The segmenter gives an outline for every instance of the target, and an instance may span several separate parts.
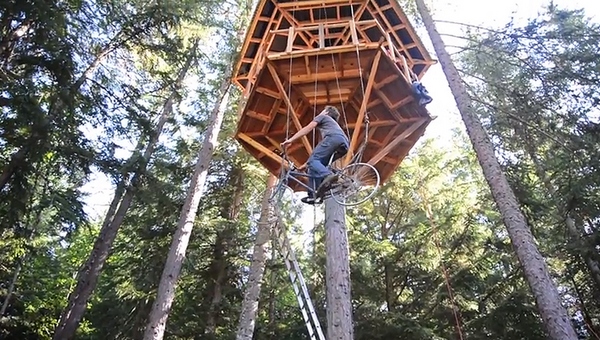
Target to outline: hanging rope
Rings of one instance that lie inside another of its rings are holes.
[[[426,215],[432,227],[433,237],[434,243],[436,247],[438,254],[440,258],[440,265],[445,282],[446,287],[447,291],[450,301],[455,322],[456,330],[460,340],[464,340],[460,319],[458,307],[456,303],[453,291],[447,269],[444,262],[443,257],[442,248],[439,242],[439,239],[437,231],[437,225],[433,219],[433,214],[431,210],[431,207],[428,202],[424,201],[424,207]],[[423,199],[424,195],[421,195]]]

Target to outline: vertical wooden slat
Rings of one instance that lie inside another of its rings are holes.
[[[287,43],[286,52],[291,53],[293,49],[293,44],[295,37],[295,35],[294,26],[290,26],[288,30],[288,36]]]
[[[354,19],[350,20],[350,26],[352,41],[354,45],[357,45],[359,43],[356,29],[356,25]]]
[[[391,37],[389,33],[386,33],[387,41],[388,46],[389,54],[393,61],[395,62],[397,61],[393,43]]]
[[[325,38],[324,29],[324,25],[323,23],[319,23],[318,29],[319,33],[319,47],[320,49],[324,49],[325,47]]]
[[[401,58],[406,79],[410,82],[412,82],[411,76],[411,72],[408,65],[406,58],[403,56],[401,56]]]

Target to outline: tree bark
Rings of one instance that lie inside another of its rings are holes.
[[[502,216],[510,238],[518,258],[523,267],[523,271],[535,298],[542,320],[551,340],[576,340],[577,336],[565,309],[562,305],[560,296],[550,274],[547,266],[535,243],[534,238],[512,190],[505,175],[502,171],[494,152],[493,146],[473,108],[471,100],[451,58],[428,10],[423,0],[416,0],[416,5],[431,39],[435,50],[452,92],[465,125],[467,132],[493,196]]]
[[[147,164],[157,145],[159,137],[167,121],[172,114],[173,106],[177,93],[195,58],[194,48],[192,48],[186,62],[179,73],[173,90],[163,105],[159,119],[140,161],[141,162],[134,174],[129,186],[123,194],[126,183],[124,178],[117,186],[113,199],[107,212],[100,231],[89,257],[78,273],[76,287],[69,296],[68,303],[62,313],[53,338],[55,340],[67,340],[73,337],[86,309],[88,301],[97,284],[99,276],[108,257],[114,241],[135,195],[141,184],[141,178],[146,169]],[[139,155],[133,154],[132,159],[137,158]]]
[[[208,335],[213,335],[212,340],[214,337],[217,325],[218,313],[218,308],[223,298],[223,286],[226,280],[227,261],[225,255],[227,248],[227,231],[220,231],[217,236],[213,253],[213,260],[211,266],[211,272],[215,274],[211,276],[213,280],[211,298],[210,296],[209,309],[207,315],[206,325],[204,333]]]
[[[6,312],[7,309],[14,291],[18,277],[22,269],[24,263],[29,260],[30,253],[28,253],[24,258],[20,260],[16,267],[5,298],[2,305],[0,309],[0,318],[3,317]]]
[[[223,79],[218,92],[220,97],[213,109],[210,117],[206,135],[201,148],[184,205],[181,211],[176,232],[175,232],[158,288],[157,296],[149,316],[143,340],[162,340],[165,332],[167,318],[174,300],[176,286],[195,220],[198,207],[200,201],[210,162],[217,143],[217,138],[222,124],[224,113],[220,104],[225,103],[230,85],[229,77]]]
[[[277,267],[274,261],[277,257],[277,251],[276,247],[271,247],[271,259],[268,264],[270,281],[269,284],[269,288],[268,309],[269,313],[267,329],[268,339],[277,340],[276,332],[277,332],[276,324],[277,320],[276,313],[277,308],[276,291],[277,273],[276,269]],[[271,244],[275,244],[278,242],[274,237],[274,233],[271,233],[271,239],[270,237]]]
[[[271,234],[271,205],[269,200],[278,178],[273,175],[269,175],[267,182],[267,187],[263,196],[259,220],[257,224],[256,239],[254,242],[254,249],[252,253],[252,261],[250,265],[250,272],[248,275],[248,282],[246,285],[246,290],[242,304],[242,309],[236,335],[236,340],[251,340],[256,322],[256,316],[258,313],[258,303],[263,277],[265,270],[267,247]]]
[[[349,249],[346,225],[345,222],[345,208],[331,199],[326,199],[325,204],[326,272],[326,282],[327,290],[326,294],[327,310],[327,340],[352,340],[354,336],[353,327],[350,272],[349,257]]]
[[[267,186],[262,201],[261,213],[257,227],[257,231],[249,273],[248,281],[246,285],[245,294],[242,303],[240,318],[236,335],[236,340],[252,340],[254,332],[259,303],[259,301],[266,261],[266,254],[271,233],[271,223],[270,219],[271,213],[270,198],[277,179],[274,175],[269,175],[267,182]]]
[[[244,191],[244,172],[242,166],[236,165],[232,170],[229,177],[229,181],[233,186],[233,196],[225,198],[221,214],[222,217],[228,220],[224,229],[218,232],[213,253],[213,260],[211,264],[211,277],[213,278],[212,295],[210,302],[206,324],[205,333],[213,338],[216,336],[216,329],[219,319],[219,308],[223,299],[223,287],[227,281],[228,259],[226,255],[232,245],[230,241],[236,238],[235,234],[237,229],[236,221],[238,220]]]

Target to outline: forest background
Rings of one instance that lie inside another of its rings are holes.
[[[266,173],[231,140],[240,95],[227,84],[237,46],[248,19],[248,3],[170,1],[158,5],[134,1],[68,1],[52,4],[41,1],[12,1],[2,7],[0,146],[0,233],[1,339],[48,339],[54,337],[58,320],[69,320],[66,310],[85,311],[76,323],[77,339],[138,339],[145,332],[167,254],[196,161],[209,138],[215,111],[224,113],[219,141],[209,165],[198,214],[164,337],[170,339],[235,339],[266,178]],[[550,8],[542,1],[521,2],[435,1],[431,4],[438,26],[461,71],[479,115],[493,141],[502,166],[520,202],[581,339],[598,339],[600,325],[599,216],[599,113],[600,73],[598,17],[587,17],[600,11],[599,4],[583,1],[554,1]],[[456,339],[460,333],[469,339],[546,339],[546,333],[471,148],[440,67],[434,65],[423,81],[435,100],[427,107],[437,118],[395,176],[369,204],[348,211],[356,339]],[[280,258],[274,253],[268,257],[255,332],[255,339],[303,339],[307,335]],[[320,316],[324,317],[324,268],[323,229],[313,221],[313,210],[292,203],[285,214]],[[70,293],[84,288],[78,278],[105,221],[120,229],[96,284],[93,278],[87,305],[68,304]],[[109,207],[115,193],[129,204],[119,223]],[[429,40],[414,13],[408,10],[430,52]],[[584,12],[566,10],[584,7]]]

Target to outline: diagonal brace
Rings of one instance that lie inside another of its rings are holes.
[[[424,118],[415,122],[400,134],[396,137],[388,144],[375,155],[367,162],[371,165],[375,165],[387,155],[401,142],[406,139],[412,134],[420,127],[430,119]]]
[[[274,66],[273,66],[271,62],[267,63],[267,67],[272,76],[281,95],[287,106],[290,111],[291,118],[298,132],[302,127],[295,109],[291,102],[290,98],[288,96],[281,80]],[[302,142],[306,149],[309,155],[312,153],[312,147],[306,135],[301,138]]]
[[[366,88],[358,114],[356,122],[357,123],[352,135],[348,152],[344,160],[343,164],[345,165],[349,163],[352,158],[357,147],[359,135],[360,135],[362,122],[364,118],[367,107],[368,102],[369,102],[374,85],[375,81],[375,75],[376,75],[381,57],[381,50],[378,51],[374,58],[369,75]]]

